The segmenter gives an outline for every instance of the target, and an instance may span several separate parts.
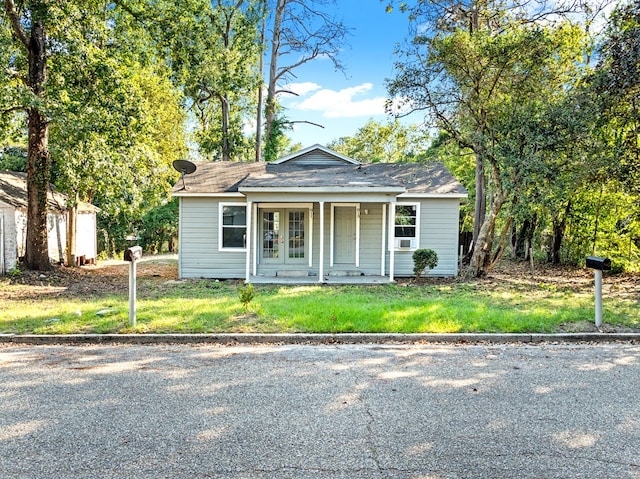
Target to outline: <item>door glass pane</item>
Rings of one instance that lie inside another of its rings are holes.
[[[270,211],[266,211],[262,213],[263,230],[263,258],[279,258],[279,233],[280,225],[279,212]]]
[[[288,258],[305,258],[305,212],[301,211],[291,211],[289,214],[289,245]]]

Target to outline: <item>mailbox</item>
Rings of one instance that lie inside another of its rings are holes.
[[[593,256],[586,257],[586,266],[589,268],[602,271],[611,270],[611,261],[609,258],[605,258]]]
[[[142,247],[140,246],[132,246],[134,247],[127,248],[124,253],[124,260],[127,261],[134,262],[138,260],[142,257]]]

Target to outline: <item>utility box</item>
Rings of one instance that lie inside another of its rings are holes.
[[[124,260],[126,261],[133,262],[139,260],[142,256],[142,247],[140,246],[132,246],[134,247],[127,248],[124,253]]]
[[[611,260],[608,258],[598,257],[594,256],[590,256],[586,258],[586,266],[589,268],[602,271],[606,271],[611,270]]]

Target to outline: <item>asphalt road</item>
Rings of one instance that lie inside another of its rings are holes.
[[[142,346],[0,346],[0,478],[297,478],[404,478],[427,479],[464,478],[640,478],[640,344],[613,344],[461,345],[430,345]]]

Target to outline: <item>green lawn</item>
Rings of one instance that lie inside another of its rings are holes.
[[[69,298],[63,288],[41,295],[37,290],[27,299],[5,299],[0,310],[0,333],[68,334],[73,333],[136,333],[303,332],[331,333],[352,332],[448,333],[455,332],[511,332],[544,333],[573,330],[572,326],[593,321],[594,313],[592,290],[563,288],[548,284],[447,281],[417,285],[411,283],[375,286],[256,286],[256,294],[246,312],[238,298],[238,289],[242,283],[204,280],[169,282],[151,278],[139,278],[138,284],[137,326],[130,329],[128,322],[128,294],[125,287],[120,294],[94,292],[88,296]],[[605,298],[604,323],[608,325],[630,328],[640,328],[640,304],[635,298]],[[0,280],[0,287],[10,294],[12,288],[19,288],[5,280]]]

